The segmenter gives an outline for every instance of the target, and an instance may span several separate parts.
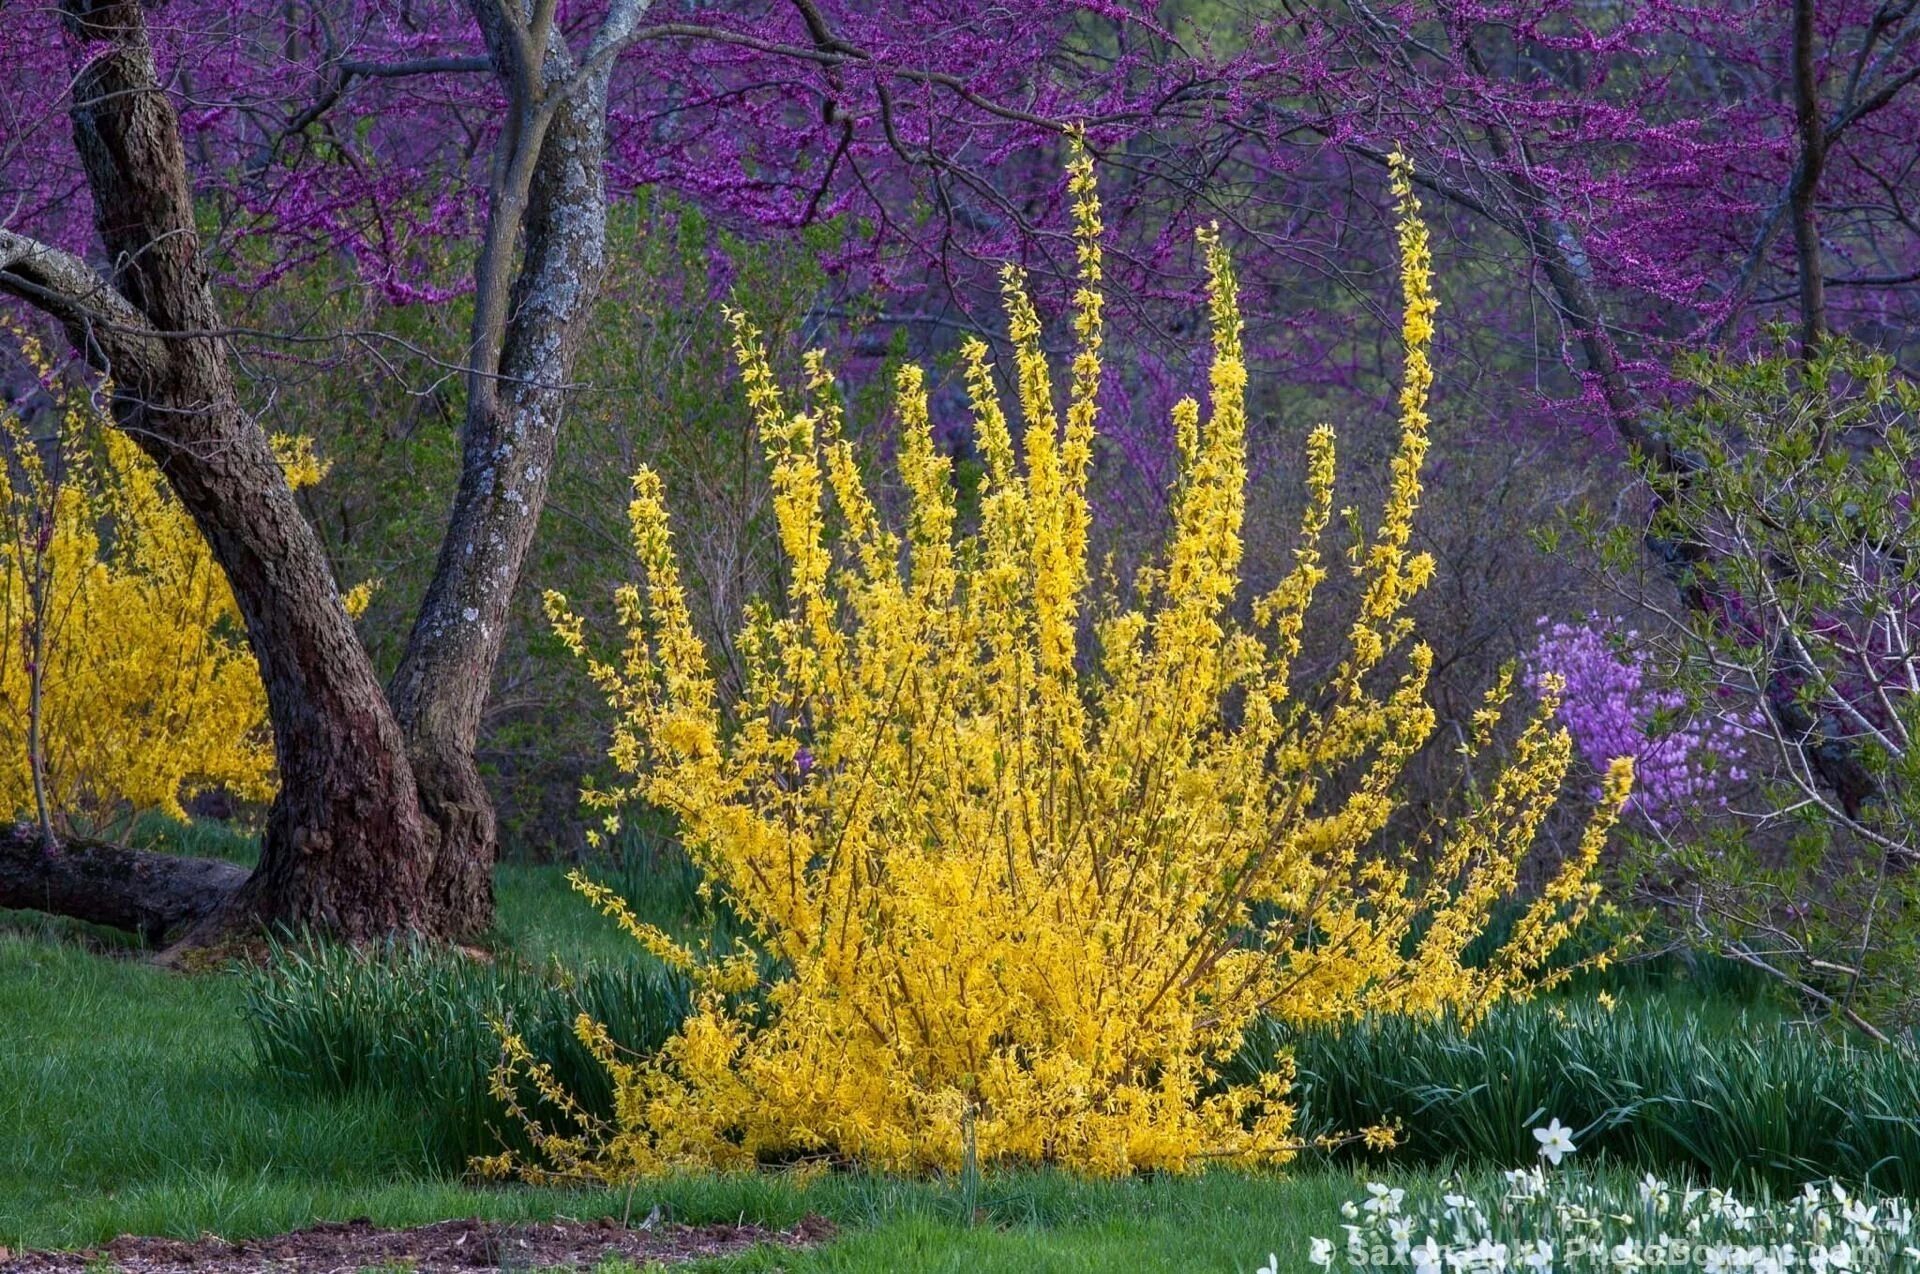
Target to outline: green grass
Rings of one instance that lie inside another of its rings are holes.
[[[1453,1022],[1387,1018],[1348,1026],[1291,1031],[1271,1023],[1251,1033],[1241,1064],[1249,1074],[1265,1071],[1283,1048],[1295,1058],[1304,1129],[1310,1133],[1389,1124],[1405,1130],[1401,1161],[1511,1165],[1534,1153],[1529,1130],[1551,1116],[1569,1123],[1582,1147],[1628,1169],[1695,1177],[1726,1187],[1766,1186],[1791,1191],[1804,1182],[1832,1177],[1910,1196],[1920,1195],[1920,1051],[1911,1046],[1863,1046],[1847,1037],[1789,1025],[1774,1015],[1700,1015],[1668,998],[1642,995],[1609,1010],[1594,1001],[1542,1001],[1497,1007],[1469,1032]]]
[[[1533,1154],[1529,1129],[1551,1116],[1570,1122],[1584,1144],[1625,1168],[1698,1176],[1729,1187],[1762,1180],[1777,1188],[1832,1176],[1913,1195],[1920,1189],[1920,1050],[1850,1048],[1844,1038],[1787,1022],[1764,984],[1717,963],[1673,961],[1663,967],[1637,966],[1554,998],[1497,1009],[1469,1034],[1451,1022],[1401,1019],[1294,1032],[1270,1024],[1251,1033],[1236,1079],[1251,1082],[1286,1048],[1297,1063],[1301,1127],[1308,1136],[1389,1124],[1405,1131],[1399,1161],[1507,1166]],[[615,1099],[604,1070],[569,1028],[583,1010],[630,1051],[649,1053],[670,1033],[687,1003],[684,982],[664,975],[633,943],[569,892],[556,869],[517,868],[503,873],[500,959],[487,966],[444,952],[401,948],[368,955],[324,947],[289,955],[249,979],[248,1014],[262,1067],[295,1089],[334,1098],[367,1088],[434,1113],[424,1132],[438,1165],[452,1170],[499,1148],[503,1127],[516,1151],[529,1149],[519,1127],[489,1090],[499,1045],[492,1023],[511,1020],[535,1055],[596,1117],[610,1117]],[[599,872],[656,923],[692,938],[712,931],[716,921],[686,873],[644,861]],[[1609,984],[1620,1004],[1604,1010],[1596,995]],[[520,1100],[541,1105],[530,1086]]]
[[[552,866],[502,865],[496,872],[497,918],[492,944],[515,951],[535,963],[555,959],[571,967],[586,963],[623,963],[645,958],[633,940],[609,920],[593,911],[567,883],[564,870]],[[633,899],[649,920],[657,920],[646,893]],[[593,876],[617,888],[626,885],[618,876],[594,871]]]
[[[1020,1174],[984,1184],[972,1224],[955,1192],[930,1187],[856,1181],[834,1183],[835,1205],[820,1210],[851,1227],[837,1241],[801,1254],[767,1249],[697,1268],[718,1271],[844,1271],[1065,1272],[1126,1270],[1149,1274],[1179,1271],[1252,1272],[1273,1252],[1284,1254],[1282,1269],[1302,1268],[1311,1235],[1339,1234],[1339,1204],[1358,1190],[1354,1177],[1319,1171],[1283,1177],[1251,1177],[1223,1172],[1197,1177],[1102,1183],[1076,1181],[1050,1174]]]
[[[0,914],[0,1246],[81,1247],[124,1233],[245,1237],[351,1216],[399,1226],[465,1215],[508,1221],[662,1212],[685,1222],[750,1220],[781,1227],[818,1212],[843,1227],[837,1240],[808,1252],[767,1250],[705,1266],[713,1271],[1012,1270],[1254,1270],[1271,1250],[1299,1269],[1309,1235],[1339,1235],[1338,1204],[1356,1191],[1356,1168],[1303,1163],[1291,1174],[1090,1182],[1048,1172],[996,1175],[974,1186],[833,1174],[804,1184],[783,1175],[674,1181],[623,1195],[473,1185],[448,1168],[427,1114],[368,1085],[322,1094],[278,1084],[257,1065],[243,1017],[245,982],[229,975],[180,976],[153,968],[74,926]],[[499,875],[500,922],[493,944],[529,963],[617,965],[641,960],[630,941],[571,894],[557,868],[505,867]],[[602,873],[651,920],[685,931],[711,926],[683,881],[631,867]],[[1675,1002],[1703,1009],[1710,1025],[1733,1022],[1722,987],[1679,990]],[[1435,1181],[1442,1165],[1387,1174],[1407,1183]],[[239,856],[245,846],[195,845]],[[1382,1058],[1400,1045],[1382,1038]]]
[[[222,977],[183,977],[29,936],[0,935],[0,1241],[14,1246],[83,1243],[128,1230],[191,1234],[206,1229],[271,1227],[324,1200],[336,1208],[407,1177],[418,1156],[417,1140],[406,1115],[376,1100],[281,1101],[250,1077],[235,981]]]
[[[495,944],[537,964],[553,958],[570,968],[589,963],[629,963],[649,958],[610,920],[594,912],[567,883],[568,868],[550,865],[504,864],[496,870],[497,914]],[[616,854],[585,868],[588,875],[622,895],[639,918],[683,938],[713,940],[726,947],[741,928],[725,909],[699,897],[699,876],[682,849],[643,828],[629,828],[620,837]]]
[[[396,1226],[467,1215],[507,1220],[618,1215],[629,1205],[639,1217],[658,1204],[669,1217],[689,1221],[753,1220],[784,1227],[815,1211],[847,1228],[844,1238],[815,1253],[757,1252],[723,1268],[749,1270],[1197,1269],[1252,1270],[1266,1252],[1337,1225],[1337,1204],[1353,1190],[1353,1178],[1332,1172],[1260,1179],[1224,1173],[1197,1179],[1099,1183],[1046,1173],[989,1178],[970,1192],[955,1185],[833,1175],[803,1185],[779,1176],[675,1181],[625,1196],[512,1187],[478,1188],[426,1169],[413,1116],[373,1098],[289,1100],[254,1077],[238,1015],[239,984],[224,976],[184,977],[26,934],[0,935],[0,1244],[21,1248],[84,1246],[124,1232],[241,1237],[358,1215]]]
[[[414,1111],[430,1162],[452,1171],[504,1147],[526,1155],[534,1150],[523,1123],[495,1096],[493,1078],[502,1047],[496,1023],[510,1022],[527,1047],[583,1107],[604,1120],[614,1113],[615,1089],[607,1070],[573,1030],[581,1013],[604,1025],[617,1048],[639,1055],[654,1053],[674,1034],[691,1006],[685,978],[643,962],[537,965],[510,951],[487,963],[416,943],[394,943],[362,951],[324,944],[276,948],[266,968],[245,971],[243,1007],[256,1070],[293,1094],[335,1099],[363,1092],[385,1094]],[[531,1084],[521,1084],[517,1099],[543,1118],[558,1118]]]
[[[1355,1187],[1344,1171],[1255,1178],[1219,1172],[1199,1179],[1090,1182],[1042,1172],[990,1177],[969,1191],[957,1185],[837,1174],[801,1184],[782,1176],[682,1180],[623,1194],[475,1186],[430,1166],[419,1114],[362,1091],[325,1099],[291,1094],[257,1074],[241,1019],[241,980],[221,975],[183,976],[77,945],[67,927],[14,918],[0,932],[0,1244],[17,1249],[87,1246],[123,1233],[241,1237],[277,1232],[322,1220],[367,1216],[380,1225],[411,1225],[462,1215],[510,1221],[662,1212],[687,1222],[750,1220],[783,1227],[814,1211],[843,1226],[843,1237],[814,1252],[765,1251],[708,1267],[717,1270],[935,1270],[1254,1269],[1269,1251],[1303,1251],[1307,1233],[1336,1233],[1338,1205]],[[529,953],[575,955],[600,940],[551,871],[508,869],[503,878],[502,929]]]

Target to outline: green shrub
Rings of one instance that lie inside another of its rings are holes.
[[[1291,1048],[1298,1067],[1304,1132],[1397,1123],[1404,1133],[1402,1155],[1428,1162],[1459,1161],[1509,1167],[1535,1160],[1530,1129],[1554,1117],[1573,1127],[1583,1152],[1599,1152],[1637,1171],[1792,1188],[1807,1180],[1837,1177],[1908,1195],[1920,1192],[1920,1052],[1909,1046],[1863,1048],[1778,1022],[1708,1023],[1654,1001],[1625,1004],[1610,1012],[1598,1004],[1545,1001],[1494,1010],[1469,1033],[1454,1022],[1378,1019],[1341,1029],[1289,1031],[1271,1023],[1251,1037],[1239,1063],[1248,1070],[1266,1070],[1280,1051]]]
[[[1737,354],[1703,353],[1683,358],[1674,367],[1683,388],[1653,427],[1687,463],[1677,469],[1644,464],[1645,489],[1612,508],[1652,509],[1652,518],[1581,509],[1568,521],[1578,543],[1599,557],[1615,589],[1645,583],[1646,544],[1666,545],[1669,570],[1684,569],[1684,586],[1706,604],[1689,622],[1656,625],[1636,638],[1637,675],[1675,699],[1657,715],[1723,723],[1736,747],[1709,747],[1697,762],[1718,764],[1732,817],[1709,801],[1680,824],[1643,828],[1619,863],[1623,898],[1647,908],[1656,940],[1720,951],[1766,970],[1809,1003],[1831,1007],[1867,1034],[1920,1024],[1920,875],[1908,869],[1920,853],[1920,707],[1905,635],[1915,604],[1913,563],[1920,554],[1920,387],[1892,358],[1839,339],[1803,347],[1776,328]],[[1751,771],[1753,791],[1732,781]]]
[[[571,1033],[572,1022],[583,1012],[604,1025],[620,1048],[649,1053],[674,1033],[689,1009],[689,988],[679,976],[646,964],[595,966],[573,975],[507,958],[494,965],[419,944],[398,943],[365,951],[311,944],[277,946],[267,966],[247,973],[243,1009],[259,1069],[293,1090],[332,1096],[358,1090],[384,1093],[421,1112],[426,1152],[444,1166],[461,1167],[474,1155],[521,1146],[522,1124],[507,1117],[488,1085],[500,1051],[493,1022],[507,1021],[589,1110],[604,1117],[612,1110],[612,1092],[604,1070]]]

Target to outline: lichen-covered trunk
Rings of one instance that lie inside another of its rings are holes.
[[[113,409],[118,424],[155,460],[204,535],[231,584],[265,685],[280,777],[258,868],[222,907],[200,918],[193,935],[201,941],[262,922],[314,927],[351,940],[434,925],[427,900],[426,832],[401,730],[341,601],[323,548],[295,502],[264,431],[240,406],[200,252],[177,117],[159,82],[139,0],[65,0],[63,13],[88,50],[73,83],[72,122],[104,245],[115,266],[110,282],[158,334],[145,356],[116,363],[84,328],[69,333],[114,381]]]
[[[606,72],[573,90],[549,122],[511,132],[492,194],[489,229],[478,280],[460,482],[433,579],[388,692],[402,726],[434,842],[429,893],[439,928],[450,933],[476,933],[492,921],[491,871],[497,852],[496,819],[474,758],[487,696],[525,561],[546,498],[567,386],[604,273],[606,209],[604,179]],[[505,256],[514,248],[516,226],[522,247],[519,268],[509,287]]]

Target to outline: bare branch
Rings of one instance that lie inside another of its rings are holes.
[[[0,291],[21,299],[58,321],[92,364],[105,372],[136,367],[145,373],[164,363],[167,349],[143,314],[81,258],[14,232],[0,229]]]
[[[485,56],[452,57],[448,56],[417,59],[399,62],[373,62],[353,60],[341,60],[334,64],[341,73],[348,76],[376,79],[395,78],[452,73],[478,73],[493,70],[493,63]]]

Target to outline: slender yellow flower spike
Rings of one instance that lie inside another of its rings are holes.
[[[1520,728],[1508,763],[1474,788],[1480,799],[1422,847],[1384,844],[1404,768],[1435,729],[1425,690],[1433,656],[1412,638],[1405,608],[1433,571],[1410,546],[1427,443],[1433,319],[1430,249],[1405,160],[1394,160],[1404,301],[1401,437],[1380,522],[1353,558],[1362,585],[1346,658],[1327,685],[1298,689],[1289,682],[1325,564],[1321,540],[1334,515],[1334,434],[1323,426],[1306,439],[1306,505],[1290,573],[1261,592],[1242,579],[1247,375],[1232,265],[1216,231],[1202,230],[1213,357],[1205,394],[1173,410],[1181,464],[1168,545],[1130,604],[1089,587],[1087,485],[1093,468],[1103,344],[1099,207],[1091,159],[1075,134],[1068,168],[1079,272],[1064,413],[1021,276],[1004,276],[1021,432],[1016,440],[984,343],[967,342],[961,360],[985,471],[977,528],[961,527],[948,461],[934,448],[923,373],[898,372],[900,531],[890,530],[849,445],[823,358],[807,358],[805,406],[788,406],[753,327],[733,317],[747,397],[772,470],[779,538],[792,570],[785,598],[752,609],[740,639],[746,687],[723,713],[688,617],[657,476],[638,477],[632,527],[644,584],[623,601],[626,653],[588,666],[616,712],[612,785],[586,795],[599,818],[635,802],[672,812],[709,885],[753,930],[755,953],[694,950],[639,922],[613,894],[583,878],[579,888],[657,958],[692,974],[697,1008],[658,1056],[622,1058],[590,1022],[576,1028],[615,1082],[616,1114],[536,1134],[533,1159],[490,1158],[486,1171],[605,1180],[815,1155],[909,1172],[979,1163],[1053,1163],[1094,1174],[1284,1162],[1298,1147],[1286,1060],[1256,1083],[1227,1083],[1222,1073],[1254,1021],[1334,1022],[1373,1012],[1468,1014],[1551,981],[1553,954],[1593,901],[1593,865],[1631,776],[1616,767],[1585,838],[1491,961],[1469,962],[1466,950],[1505,898],[1569,767],[1570,749],[1547,704]],[[525,1048],[509,1035],[496,1089],[568,1107]],[[1511,686],[1503,680],[1474,721],[1473,751],[1490,749]],[[548,608],[562,642],[586,658],[585,628],[553,597]],[[1383,1148],[1392,1128],[1353,1133]]]

